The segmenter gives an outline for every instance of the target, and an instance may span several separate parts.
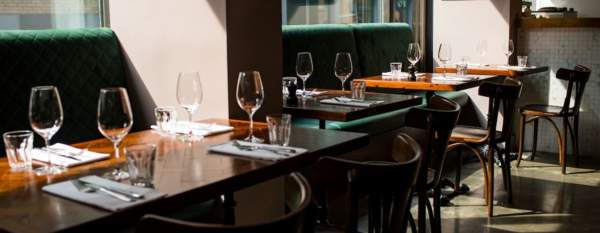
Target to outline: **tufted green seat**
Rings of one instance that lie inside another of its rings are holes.
[[[134,81],[129,76],[129,70],[126,66],[118,39],[112,30],[105,28],[92,29],[0,31],[0,111],[2,112],[0,122],[0,133],[12,130],[31,129],[28,118],[29,98],[31,87],[41,85],[52,85],[57,86],[62,100],[64,119],[61,129],[53,138],[53,142],[73,143],[102,137],[97,128],[96,117],[99,90],[104,87],[121,86],[128,88],[134,111],[134,130],[147,128],[148,119],[142,119],[146,114],[138,113],[141,108],[139,103],[144,102],[154,104],[150,97],[141,101],[136,99],[139,90],[133,90]],[[37,138],[37,144],[43,142]],[[0,147],[4,152],[3,143]],[[147,93],[146,89],[140,92]]]

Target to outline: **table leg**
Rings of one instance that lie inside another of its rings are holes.
[[[321,120],[320,118],[319,123],[319,129],[325,129],[326,127],[326,122],[325,120]]]

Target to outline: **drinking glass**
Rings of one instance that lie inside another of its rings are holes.
[[[154,112],[158,129],[163,132],[172,132],[174,129],[176,121],[176,112],[175,107],[168,106],[164,107],[155,107]]]
[[[287,114],[273,114],[267,116],[266,119],[268,128],[270,145],[273,144],[283,146],[288,146],[289,144],[291,132],[291,115]]]
[[[256,111],[260,108],[263,102],[264,98],[264,92],[260,73],[257,71],[245,71],[239,73],[236,90],[236,96],[237,102],[241,109],[245,111],[248,114],[250,123],[249,135],[245,139],[246,141],[255,142],[263,142],[263,139],[253,136],[253,116]]]
[[[110,88],[101,88],[98,104],[97,118],[98,128],[101,134],[113,143],[115,158],[120,159],[119,146],[123,138],[127,135],[131,128],[133,123],[133,118],[130,103],[126,89],[121,87],[114,87]],[[121,180],[126,179],[130,176],[128,173],[121,170],[118,166],[112,173],[105,175],[109,178],[115,180]]]
[[[392,76],[392,79],[399,79],[401,78],[402,68],[402,63],[400,62],[394,62],[390,63],[390,68]]]
[[[507,61],[507,66],[510,66],[509,61],[510,56],[513,54],[514,50],[514,45],[512,40],[508,40],[503,46],[503,51],[506,57]]]
[[[301,80],[302,80],[303,86],[302,97],[306,97],[306,81],[311,75],[313,71],[313,66],[312,57],[310,52],[301,52],[297,54],[296,69],[296,73]]]
[[[350,53],[344,52],[340,53],[337,53],[336,55],[334,69],[334,73],[337,78],[341,81],[342,87],[342,91],[344,91],[345,90],[344,85],[347,78],[351,75],[353,70],[351,57]]]
[[[128,168],[130,175],[130,183],[134,186],[153,188],[153,183],[154,171],[155,165],[154,164],[156,156],[156,146],[153,144],[136,144],[134,145],[129,145],[125,147],[125,152],[128,163]]]
[[[420,60],[422,55],[421,53],[421,49],[418,43],[410,43],[408,47],[407,56],[408,61],[410,62],[412,66],[416,69],[416,63]]]
[[[442,43],[439,45],[438,54],[438,58],[442,64],[443,70],[443,76],[446,77],[446,63],[451,60],[452,53],[450,44],[446,43]]]
[[[527,67],[527,64],[528,56],[517,56],[518,64],[519,67]]]
[[[20,130],[14,131],[7,132],[3,134],[3,138],[5,146],[7,158],[10,166],[13,171],[20,171],[27,170],[31,169],[32,161],[31,155],[31,151],[33,147],[33,132],[26,130]]]
[[[487,40],[479,40],[476,45],[476,51],[480,57],[481,61],[482,65],[483,64],[483,60],[485,56],[487,53]]]
[[[63,111],[59,93],[56,87],[52,86],[38,86],[32,88],[31,91],[29,107],[29,117],[30,123],[34,131],[44,139],[46,150],[48,147],[51,139],[61,127],[63,122]],[[48,153],[48,165],[36,169],[35,171],[37,175],[45,175],[58,174],[63,172],[67,169],[61,166],[56,166],[52,165],[51,157],[52,153]]]
[[[363,100],[365,99],[366,86],[366,82],[362,80],[355,80],[351,83],[351,87],[352,99]]]
[[[203,94],[201,81],[200,77],[199,72],[180,72],[178,75],[177,84],[177,88],[176,97],[179,104],[188,114],[188,121],[192,123],[192,118],[194,113],[198,108],[203,99]],[[190,133],[191,136],[191,130]]]
[[[287,97],[289,95],[296,95],[296,93],[290,93],[289,94],[288,87],[292,85],[296,85],[297,82],[297,78],[295,77],[283,77],[282,82],[282,93],[284,97]]]

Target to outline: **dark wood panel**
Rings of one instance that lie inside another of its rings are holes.
[[[600,18],[555,18],[551,19],[522,19],[519,25],[523,28],[541,28],[562,27],[577,27],[596,28],[600,28]]]
[[[335,155],[357,149],[369,143],[367,134],[299,128],[292,128],[291,145],[308,149],[308,153],[275,163],[270,162],[244,159],[207,152],[208,146],[226,141],[245,137],[248,132],[248,122],[231,120],[209,120],[221,124],[228,124],[236,127],[233,132],[212,136],[190,143],[168,137],[162,137],[154,131],[143,131],[128,135],[122,144],[151,143],[156,144],[158,148],[155,176],[155,185],[158,191],[168,194],[167,198],[116,213],[106,211],[47,194],[41,191],[41,186],[89,174],[101,174],[112,169],[117,165],[125,163],[125,158],[114,158],[68,169],[67,173],[54,176],[36,176],[31,172],[11,172],[5,157],[0,161],[0,229],[11,232],[22,232],[87,231],[134,224],[144,213],[161,213],[212,198],[224,193],[233,191],[289,173],[312,164],[322,155]],[[106,138],[77,144],[77,147],[88,147],[92,151],[108,153],[112,151],[110,142]],[[256,127],[255,133],[262,137],[266,135],[266,126],[260,122]]]
[[[396,94],[377,93],[369,92],[366,93],[366,100],[383,100],[384,103],[369,107],[357,107],[337,105],[327,104],[322,104],[318,101],[325,99],[341,96],[343,94],[347,96],[351,95],[351,91],[331,90],[326,90],[327,93],[312,98],[304,99],[299,98],[298,104],[289,104],[284,102],[283,111],[296,117],[313,118],[324,120],[343,121],[349,121],[388,112],[418,105],[422,103],[422,98],[417,96]]]

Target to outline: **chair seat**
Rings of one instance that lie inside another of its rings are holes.
[[[478,143],[484,142],[488,133],[487,129],[481,128],[480,127],[464,126],[459,125],[455,127],[450,138],[450,142]],[[498,140],[501,136],[501,132],[496,130],[496,137]]]
[[[561,114],[562,106],[547,105],[539,104],[530,104],[532,105],[527,105],[520,108],[521,115],[522,114],[526,115],[539,116],[561,116]],[[569,114],[573,113],[573,108],[569,109]]]

